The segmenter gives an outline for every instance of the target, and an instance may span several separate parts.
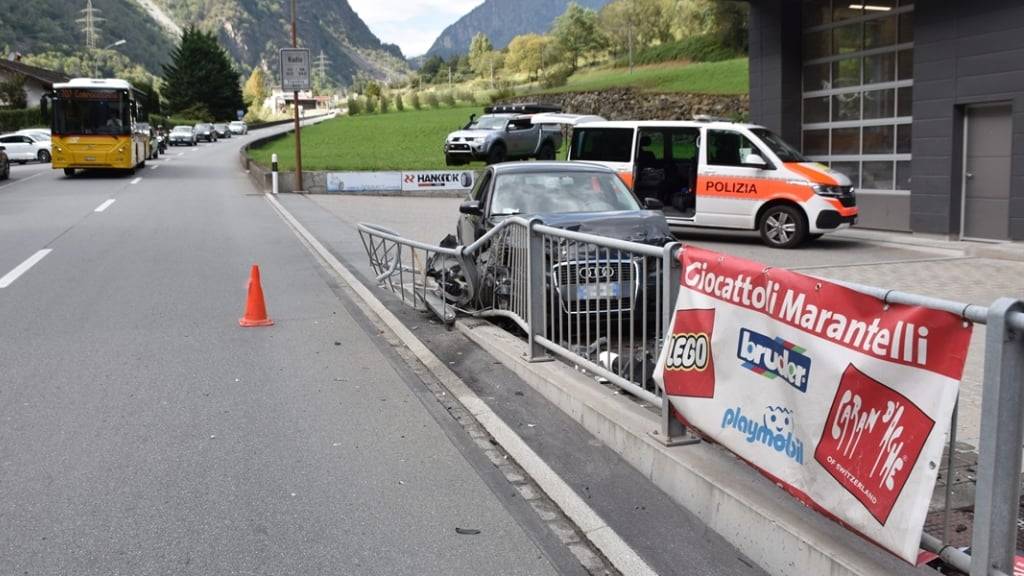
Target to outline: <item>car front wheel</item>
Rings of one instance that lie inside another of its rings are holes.
[[[759,226],[760,234],[763,241],[768,247],[786,249],[795,247],[802,243],[808,234],[808,226],[805,216],[799,208],[788,204],[780,204],[769,207],[763,214]]]
[[[487,157],[487,164],[497,164],[505,161],[506,157],[506,149],[504,144],[500,143],[496,143],[491,148]]]
[[[51,156],[48,150],[39,150],[37,157],[38,161],[42,163],[49,163],[51,159]]]
[[[0,169],[0,180],[7,180],[10,175],[10,166],[9,162],[5,162],[1,171]]]

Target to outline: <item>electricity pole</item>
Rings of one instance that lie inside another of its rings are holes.
[[[301,143],[299,111],[299,91],[295,90],[293,94],[294,122],[295,140],[295,150],[296,170],[295,181],[296,187],[294,192],[303,192],[303,179],[301,157]],[[293,48],[297,48],[296,19],[296,0],[291,0],[291,39]]]
[[[95,15],[102,10],[93,7],[92,0],[87,0],[86,7],[80,11],[84,17],[75,20],[82,25],[82,30],[85,34],[86,46],[88,50],[95,50],[98,44],[99,30],[97,26],[98,22],[105,20]]]

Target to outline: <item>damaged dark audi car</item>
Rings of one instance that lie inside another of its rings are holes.
[[[448,302],[469,310],[506,310],[524,316],[528,236],[523,226],[498,226],[503,220],[513,217],[536,219],[538,223],[562,230],[595,235],[659,247],[674,241],[657,199],[649,199],[643,206],[612,170],[592,163],[540,162],[498,164],[489,167],[477,181],[469,199],[461,205],[456,237],[448,236],[442,243],[442,247],[469,246],[463,259],[438,257],[429,263],[429,274],[439,283]],[[645,301],[639,297],[658,282],[658,272],[641,259],[617,249],[545,235],[543,242],[549,333],[563,323],[575,324],[610,314],[634,316]]]

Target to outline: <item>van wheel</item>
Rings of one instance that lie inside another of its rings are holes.
[[[493,145],[487,157],[487,163],[488,165],[500,163],[506,161],[506,148],[504,144],[499,142]]]
[[[760,234],[764,243],[770,247],[785,249],[796,247],[806,238],[808,226],[805,217],[800,209],[791,205],[779,204],[770,207],[763,213],[759,226]]]

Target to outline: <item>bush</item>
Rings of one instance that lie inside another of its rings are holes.
[[[388,112],[388,109],[390,105],[390,97],[386,93],[382,92],[379,98],[380,109],[380,113],[384,114]]]
[[[29,109],[0,110],[0,132],[10,132],[19,130],[24,128],[45,126],[48,122],[42,115],[39,108],[33,108]]]
[[[400,92],[394,96],[394,102],[396,110],[400,112],[404,111],[404,105],[403,96]]]
[[[0,100],[3,100],[6,108],[17,110],[26,109],[28,105],[27,98],[27,94],[25,90],[26,78],[20,74],[14,74],[7,80],[0,82]]]
[[[377,99],[373,97],[367,96],[364,100],[364,108],[366,113],[371,114],[376,112]]]
[[[570,65],[566,64],[557,64],[544,70],[541,76],[540,83],[543,88],[551,88],[563,86],[567,84],[568,80],[572,73]]]
[[[361,112],[361,108],[360,103],[358,98],[353,97],[349,97],[347,100],[348,116],[356,116]]]
[[[465,90],[460,90],[455,93],[455,98],[459,101],[469,105],[476,105],[476,100],[475,96],[471,91]]]
[[[711,34],[690,36],[680,41],[664,43],[640,50],[634,57],[634,64],[644,65],[683,60],[698,62],[710,62],[731,59],[742,55],[735,50],[722,45],[720,40]],[[615,65],[621,67],[628,66],[628,59],[621,58],[615,61]]]
[[[452,91],[447,91],[442,93],[440,98],[442,103],[449,107],[456,107],[456,100],[454,96]]]
[[[410,103],[412,107],[416,110],[420,110],[422,108],[422,104],[420,100],[419,94],[416,92],[412,92],[410,96]]]
[[[430,107],[435,109],[440,107],[440,102],[437,96],[434,92],[427,92],[424,98],[426,104]]]
[[[490,96],[491,104],[493,104],[516,97],[516,92],[514,87],[508,80],[502,80],[497,83],[496,90]]]

